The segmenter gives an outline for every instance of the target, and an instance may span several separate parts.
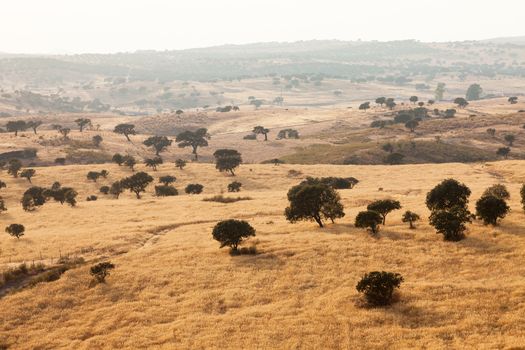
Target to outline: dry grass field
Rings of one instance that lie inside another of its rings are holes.
[[[0,234],[0,265],[3,270],[22,262],[42,261],[50,265],[61,256],[82,256],[87,263],[64,273],[58,281],[40,284],[0,298],[0,344],[11,349],[92,349],[96,348],[237,349],[351,349],[410,348],[521,349],[525,343],[525,266],[524,214],[519,201],[519,188],[525,180],[525,161],[502,161],[493,163],[383,166],[289,165],[241,165],[235,178],[244,185],[239,194],[253,199],[226,204],[201,200],[224,191],[233,178],[220,173],[210,164],[190,164],[182,171],[169,164],[162,165],[154,177],[171,174],[177,177],[175,185],[181,193],[186,184],[198,182],[205,186],[203,194],[161,198],[153,196],[153,184],[139,201],[126,192],[117,200],[97,193],[100,186],[129,175],[131,171],[114,165],[77,165],[36,168],[35,185],[49,186],[56,180],[79,191],[77,208],[50,202],[32,213],[23,212],[18,200],[29,185],[26,180],[2,176],[8,187],[1,190],[8,208],[0,217],[2,227],[14,222],[24,223],[27,234],[18,240],[4,233]],[[456,243],[444,242],[427,223],[428,212],[424,204],[425,194],[442,179],[451,177],[462,181],[472,189],[471,206],[489,184],[504,183],[511,192],[511,214],[496,228],[484,226],[478,221],[470,225],[467,239]],[[322,229],[312,222],[289,224],[283,216],[287,190],[307,176],[354,176],[361,181],[354,189],[340,191],[347,216]],[[354,286],[363,274],[374,270],[396,271],[402,274],[405,280],[392,307],[377,309],[365,307]],[[217,221],[231,218],[248,220],[258,233],[244,245],[257,247],[257,255],[231,256],[212,239],[211,230]],[[390,214],[377,237],[353,226],[355,215],[373,199],[392,198],[400,200],[404,209]],[[117,266],[105,283],[90,287],[89,267],[93,262],[109,260]],[[403,210],[417,211],[423,218],[415,231],[400,221]],[[109,170],[108,179],[93,183],[84,178],[88,170]],[[97,201],[85,202],[89,194],[100,195]],[[296,176],[288,176],[292,169],[302,173]]]

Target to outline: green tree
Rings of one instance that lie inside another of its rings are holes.
[[[412,102],[414,105],[417,101],[418,103],[419,98],[416,96],[412,96],[409,98],[410,102]]]
[[[443,83],[438,83],[438,84],[435,90],[434,97],[435,95],[435,100],[439,101],[443,100],[444,94],[446,90],[445,91],[445,86],[447,86]]]
[[[466,229],[466,224],[471,222],[472,215],[465,207],[457,205],[450,208],[442,209],[436,209],[432,211],[429,219],[430,223],[436,230],[438,234],[443,234],[445,240],[450,241],[457,241],[462,240],[465,236],[464,232]]]
[[[131,192],[135,193],[137,199],[141,199],[140,193],[145,191],[146,187],[154,180],[150,175],[144,172],[139,172],[129,177],[125,178],[120,181],[122,188],[127,189]]]
[[[86,176],[88,180],[90,180],[94,182],[98,182],[97,181],[101,176],[100,172],[94,171],[89,171]]]
[[[17,159],[11,159],[8,163],[8,167],[7,172],[14,177],[17,178],[20,170],[22,167],[22,163]]]
[[[112,158],[113,162],[114,162],[120,166],[124,163],[125,159],[121,154],[117,153],[115,154],[114,154]]]
[[[187,164],[187,162],[185,160],[181,159],[177,159],[175,162],[175,166],[179,168],[180,170],[184,170],[183,169]]]
[[[465,108],[469,103],[468,102],[465,98],[459,97],[455,99],[454,102],[456,104],[461,108]]]
[[[386,221],[386,216],[392,211],[401,209],[401,205],[399,201],[395,200],[387,199],[383,200],[377,200],[371,203],[367,206],[367,210],[372,211],[374,211],[380,214],[382,218],[382,224],[385,225]]]
[[[87,118],[79,118],[74,121],[76,122],[79,127],[79,131],[82,132],[86,126],[91,125],[91,120]]]
[[[367,109],[370,109],[370,102],[365,102],[361,104],[360,103],[359,110],[364,110],[366,112]]]
[[[235,177],[234,169],[238,167],[242,163],[242,159],[241,155],[237,150],[227,149],[220,149],[216,151],[215,150],[214,155],[216,162],[216,168],[221,172],[225,171],[229,171]]]
[[[268,140],[267,136],[270,130],[261,126],[255,126],[252,131],[255,134],[260,134],[264,135],[264,141],[266,141]]]
[[[39,120],[32,120],[27,122],[27,127],[32,129],[33,130],[35,135],[37,134],[37,129],[41,124],[42,126],[43,122]]]
[[[133,170],[134,172],[134,167],[136,164],[137,163],[135,158],[132,156],[128,155],[124,157],[124,165],[130,168],[132,172]]]
[[[466,99],[469,101],[479,100],[481,97],[483,90],[479,84],[471,84],[467,90],[466,95]]]
[[[393,297],[393,293],[395,289],[399,288],[404,278],[398,273],[373,271],[364,275],[356,286],[357,291],[364,294],[365,298],[370,305],[377,306],[382,306],[391,304]]]
[[[35,176],[36,172],[34,169],[25,169],[20,173],[20,177],[26,178],[29,182],[30,184],[31,182],[31,178]]]
[[[355,227],[362,228],[370,229],[371,233],[376,235],[379,230],[379,226],[383,221],[383,217],[377,212],[368,210],[366,211],[362,211],[358,213],[355,219]]]
[[[496,226],[498,219],[503,219],[510,210],[510,208],[507,204],[504,199],[491,195],[486,196],[482,196],[476,203],[476,216],[481,219],[482,219],[485,225],[491,225]]]
[[[285,218],[292,223],[302,220],[314,220],[320,227],[324,227],[323,219],[329,219],[333,222],[336,218],[340,218],[344,216],[343,206],[340,201],[340,197],[338,193],[329,186],[322,184],[303,184],[292,187],[288,192],[287,196],[290,203],[285,210]]]
[[[144,145],[148,147],[154,147],[156,156],[159,156],[160,152],[164,152],[167,148],[169,146],[172,144],[173,140],[169,140],[166,136],[151,136],[143,142]]]
[[[198,194],[202,193],[203,189],[203,185],[199,184],[188,184],[185,189],[185,192],[188,194]]]
[[[9,132],[14,132],[15,136],[17,136],[19,131],[25,131],[28,127],[27,123],[25,121],[21,120],[16,120],[18,121],[10,121],[6,123],[6,130]]]
[[[179,148],[192,147],[192,154],[194,154],[196,160],[199,158],[197,153],[198,147],[207,147],[210,136],[205,128],[201,128],[194,131],[185,131],[177,135],[176,140]]]
[[[387,103],[386,102],[386,98],[384,97],[378,97],[377,99],[376,97],[375,103],[380,105],[382,108],[383,104]]]
[[[509,147],[512,147],[514,142],[516,138],[515,135],[511,134],[508,134],[504,136],[505,141],[507,142]]]
[[[33,186],[26,190],[23,195],[21,202],[24,210],[27,211],[35,211],[36,207],[41,206],[45,204],[47,200],[46,191],[43,187]]]
[[[131,142],[129,135],[136,135],[135,126],[132,124],[122,123],[124,124],[119,124],[116,126],[115,127],[113,132],[115,133],[124,135],[129,142]]]
[[[98,135],[96,135],[92,137],[92,141],[95,146],[96,147],[100,147],[101,144],[103,140],[102,136]]]
[[[506,200],[510,199],[510,194],[505,185],[501,184],[496,184],[489,187],[483,192],[482,196],[494,196],[501,199]]]
[[[502,148],[498,148],[498,151],[497,149],[496,154],[499,156],[503,156],[505,160],[506,159],[507,159],[509,154],[511,150],[509,147],[500,147]]]
[[[471,193],[470,188],[454,179],[445,179],[428,192],[426,198],[426,204],[429,210],[444,210],[456,207],[467,208],[469,197]]]
[[[156,157],[152,159],[148,158],[144,160],[144,162],[147,167],[151,167],[154,171],[157,171],[157,166],[162,164],[163,162],[162,158],[158,157]]]
[[[220,243],[220,248],[227,246],[230,247],[232,253],[238,253],[238,245],[247,238],[255,236],[256,232],[254,228],[247,222],[242,220],[237,220],[231,219],[229,220],[221,221],[216,224],[212,232],[212,237]]]
[[[165,175],[167,176],[162,176],[159,178],[159,182],[164,184],[165,185],[169,185],[175,182],[176,181],[176,177],[169,175]]]
[[[408,222],[409,224],[409,228],[411,229],[415,229],[415,227],[413,223],[421,219],[419,215],[415,213],[410,211],[406,211],[403,215],[402,217],[402,221],[406,223]]]
[[[114,197],[118,199],[120,195],[124,190],[121,181],[115,181],[111,186],[109,190],[109,193],[113,195]]]
[[[20,224],[11,224],[5,228],[5,232],[6,232],[10,235],[17,238],[18,239],[24,235],[25,229],[24,225]]]
[[[414,132],[417,127],[419,126],[419,122],[417,120],[413,119],[411,120],[410,120],[405,123],[405,127],[411,131],[409,132]]]

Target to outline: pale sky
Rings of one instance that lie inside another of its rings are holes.
[[[318,39],[361,40],[388,40],[415,39],[423,41],[473,40],[505,36],[518,36],[525,35],[523,16],[525,12],[525,0],[272,0],[14,0],[1,2],[0,9],[0,52],[21,53],[101,53],[131,51],[145,49],[166,50],[269,41],[292,41]]]

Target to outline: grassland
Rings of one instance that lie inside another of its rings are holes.
[[[201,182],[205,187],[203,194],[161,198],[154,197],[152,186],[141,200],[126,192],[118,200],[100,195],[96,202],[82,200],[103,185],[131,173],[115,165],[78,165],[38,168],[32,183],[47,187],[55,180],[78,189],[80,202],[76,208],[50,203],[32,213],[23,212],[18,201],[28,181],[2,176],[8,187],[1,190],[9,210],[0,216],[2,226],[15,222],[26,224],[26,235],[19,240],[0,234],[0,265],[4,269],[24,261],[49,263],[64,255],[83,257],[88,263],[64,273],[59,280],[40,285],[0,298],[0,343],[14,349],[99,348],[284,348],[288,349],[351,348],[520,348],[525,342],[525,293],[523,289],[525,246],[522,225],[524,215],[519,202],[518,190],[525,179],[525,163],[520,161],[503,161],[492,163],[383,166],[287,165],[242,165],[235,179],[243,184],[241,195],[253,199],[231,203],[206,202],[201,199],[222,193],[233,177],[218,173],[211,164],[191,164],[182,172],[170,164],[162,165],[154,177],[169,174],[177,176],[176,186],[180,191],[188,182]],[[512,193],[510,214],[496,229],[477,222],[469,226],[468,238],[458,243],[444,242],[428,224],[424,199],[426,192],[442,179],[451,177],[464,181],[473,191],[471,203],[491,184],[504,183]],[[287,189],[306,176],[354,176],[361,181],[353,190],[340,190],[347,216],[323,229],[309,222],[290,225],[283,217]],[[401,273],[405,278],[396,303],[386,309],[371,309],[363,306],[354,286],[363,274],[372,270],[387,270]],[[380,198],[400,199],[404,209],[416,211],[424,218],[415,231],[401,221],[401,211],[392,213],[377,238],[352,226],[355,215],[371,201]],[[211,229],[218,220],[242,217],[257,229],[257,235],[245,244],[257,247],[258,255],[232,257],[211,238]],[[110,260],[117,266],[105,284],[90,287],[89,265],[99,260]],[[88,170],[110,170],[108,179],[95,184],[84,179]],[[303,173],[298,176],[288,176],[291,169]]]

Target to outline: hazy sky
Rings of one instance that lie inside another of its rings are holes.
[[[0,9],[0,51],[22,53],[66,53],[134,51],[140,49],[179,49],[217,45],[229,43],[236,44],[265,41],[291,41],[317,39],[364,40],[381,40],[414,39],[425,41],[439,41],[480,39],[496,37],[525,35],[522,16],[525,12],[525,0],[300,0],[74,0],[15,0],[2,2]]]

